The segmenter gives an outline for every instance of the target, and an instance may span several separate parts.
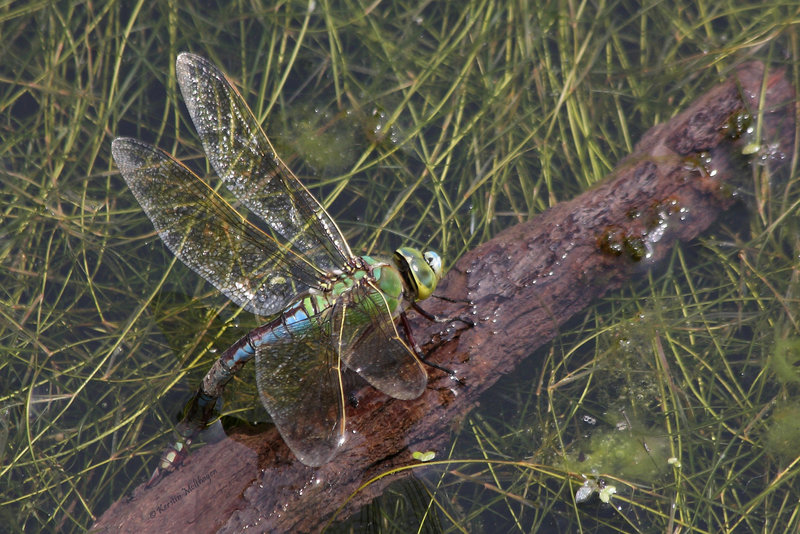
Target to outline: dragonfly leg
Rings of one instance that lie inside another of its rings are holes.
[[[456,381],[460,384],[465,384],[456,375],[454,371],[434,363],[427,361],[427,356],[422,351],[415,339],[413,335],[412,330],[405,313],[401,313],[400,316],[401,322],[406,333],[406,336],[413,350],[417,356],[424,364],[447,373],[451,379]]]
[[[454,317],[446,317],[442,318],[432,314],[423,308],[416,302],[412,302],[411,306],[412,306],[414,310],[427,319],[436,323],[447,323],[457,321],[464,323],[467,327],[474,327],[475,323],[473,320],[467,317],[458,316]],[[441,297],[445,300],[451,301],[451,299],[445,299]]]

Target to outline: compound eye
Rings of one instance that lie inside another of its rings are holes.
[[[442,261],[440,256],[436,252],[430,251],[426,251],[423,256],[425,260],[433,271],[437,278],[441,278],[442,270]]]

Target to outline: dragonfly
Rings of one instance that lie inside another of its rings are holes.
[[[255,373],[260,399],[289,448],[302,463],[315,467],[329,462],[345,441],[345,393],[343,374],[347,368],[356,372],[371,385],[394,399],[415,399],[425,391],[428,377],[417,344],[413,341],[405,313],[412,307],[431,320],[439,320],[416,304],[431,295],[442,276],[442,258],[435,252],[406,247],[398,248],[390,259],[354,255],[338,227],[322,205],[283,163],[240,93],[219,69],[200,56],[182,52],[177,59],[177,77],[184,100],[211,165],[238,203],[234,205],[172,155],[137,139],[119,137],[112,142],[112,155],[124,179],[170,252],[242,308],[267,320],[228,348],[211,367],[185,411],[178,428],[181,438],[165,451],[150,483],[177,468],[184,459],[194,437],[209,424],[224,388],[242,366],[255,357]]]

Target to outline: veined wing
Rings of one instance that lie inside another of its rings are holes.
[[[164,151],[134,139],[117,137],[112,144],[112,155],[129,187],[153,223],[162,240],[174,254],[238,305],[256,314],[267,315],[282,309],[297,293],[319,286],[319,272],[269,235],[248,221],[193,172]]]
[[[356,286],[342,296],[335,306],[331,322],[333,345],[338,347],[340,357],[350,369],[354,370],[374,387],[392,397],[405,400],[417,398],[423,393],[427,383],[427,375],[422,364],[400,336],[382,294],[365,280],[361,280]]]
[[[177,77],[186,104],[210,162],[229,190],[254,213],[263,219],[276,235],[315,265],[328,272],[343,268],[352,255],[347,244],[336,225],[318,202],[278,157],[258,122],[237,90],[215,66],[203,58],[192,54],[182,53],[177,58]]]
[[[287,331],[277,335],[270,333],[271,340],[253,339],[256,349],[256,377],[261,400],[288,446],[301,462],[310,466],[318,466],[329,462],[344,441],[344,404],[337,357],[331,343],[329,323],[320,317],[311,317],[285,324]]]

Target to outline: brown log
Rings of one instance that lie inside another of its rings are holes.
[[[429,339],[430,360],[456,371],[465,384],[461,385],[435,370],[423,395],[414,401],[397,401],[364,384],[355,394],[357,405],[348,407],[348,440],[332,463],[313,469],[296,461],[273,427],[252,435],[234,432],[229,438],[192,452],[186,465],[151,489],[138,488],[131,498],[117,502],[96,522],[95,531],[134,532],[239,532],[289,532],[318,531],[356,489],[376,475],[396,467],[418,464],[410,451],[443,451],[449,439],[451,422],[465,415],[476,403],[481,393],[518,365],[532,351],[553,338],[560,325],[607,292],[617,288],[635,272],[667,255],[676,240],[690,240],[706,229],[722,211],[734,204],[734,179],[747,172],[748,162],[741,153],[748,140],[741,125],[748,113],[755,125],[765,69],[759,62],[742,65],[729,80],[710,91],[673,119],[651,129],[608,179],[574,199],[557,205],[530,221],[508,229],[460,258],[442,283],[436,294],[472,301],[470,306],[433,299],[431,312],[446,316],[471,313],[477,324],[472,329],[457,325],[443,332],[440,325],[414,321],[416,339]],[[761,132],[765,141],[778,143],[766,156],[768,160],[791,159],[794,145],[795,92],[780,70],[767,73]],[[386,477],[359,492],[338,517],[343,517],[379,494],[396,476]]]

